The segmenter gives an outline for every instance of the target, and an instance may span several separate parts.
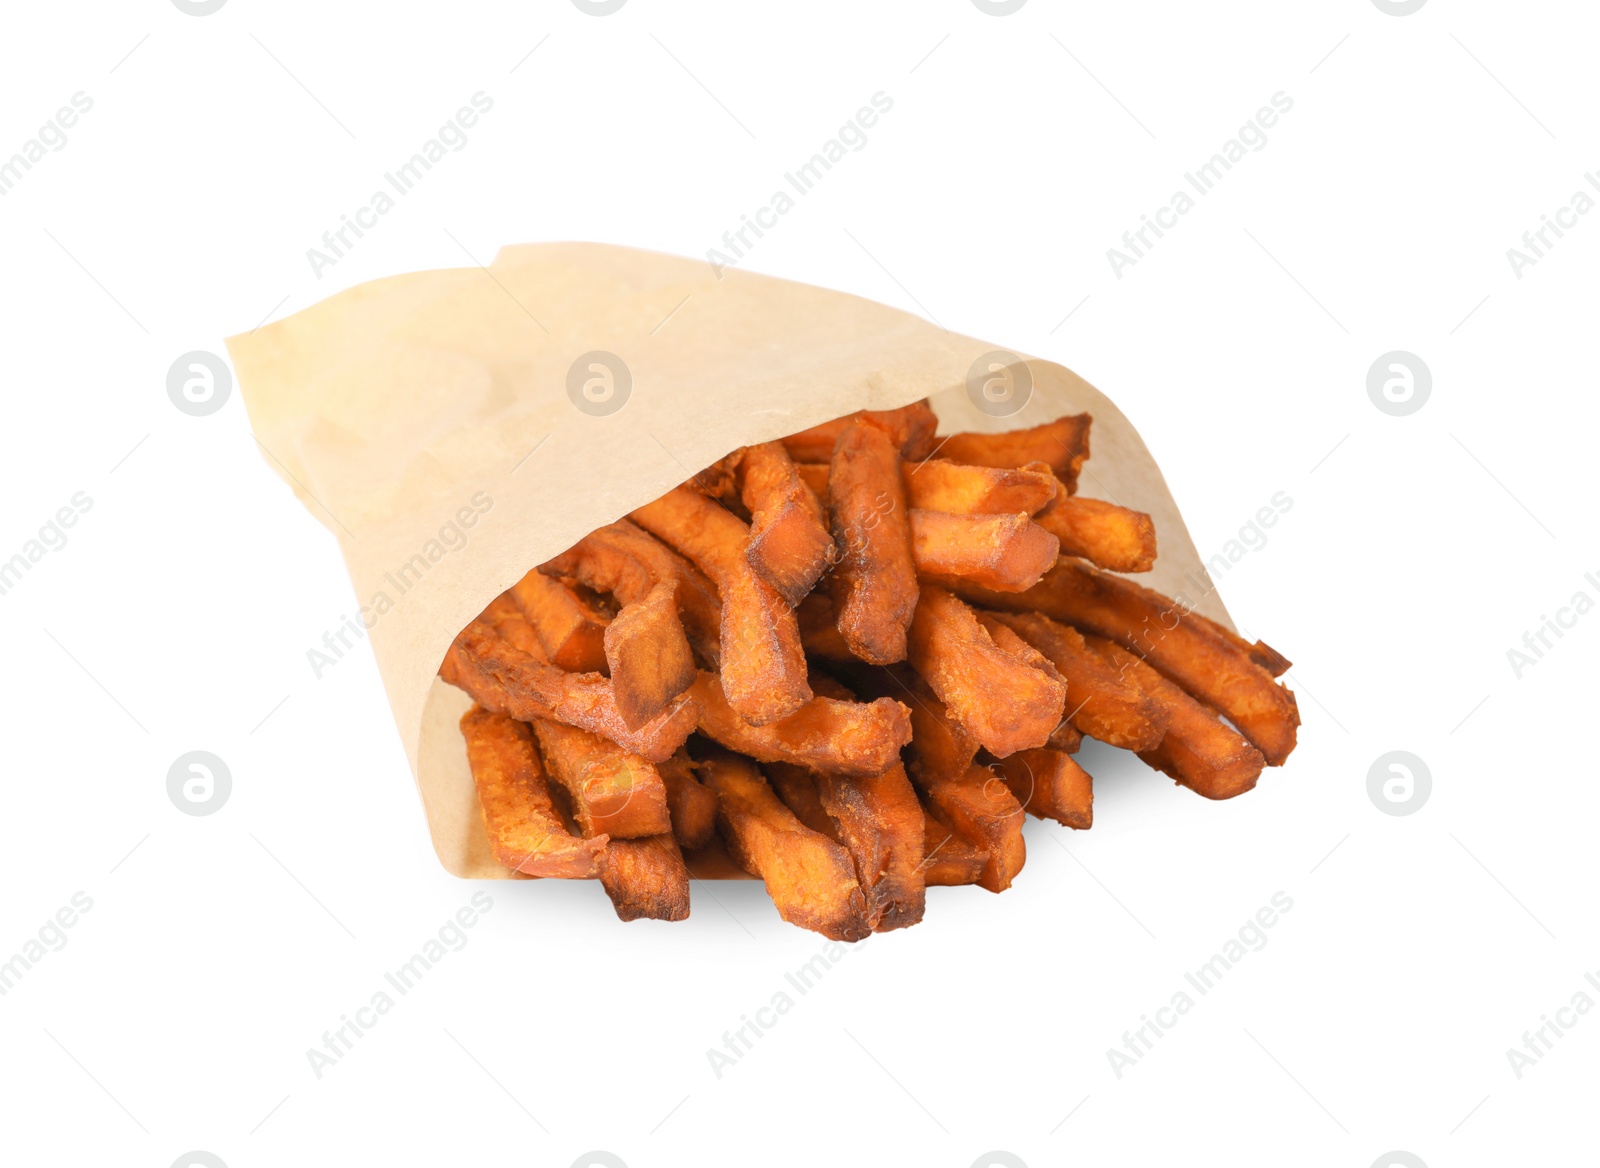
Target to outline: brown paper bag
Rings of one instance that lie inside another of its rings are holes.
[[[1092,413],[1091,450],[1079,490],[1151,513],[1161,556],[1143,582],[1186,601],[1206,616],[1228,623],[1159,470],[1133,427],[1108,399],[1065,368],[941,329],[907,313],[846,294],[731,269],[718,274],[702,262],[601,244],[555,243],[507,247],[488,268],[420,272],[366,283],[228,343],[242,396],[268,461],[341,545],[440,861],[455,876],[513,877],[490,856],[457,724],[469,699],[437,679],[436,671],[455,633],[526,571],[741,446],[775,438],[861,408],[889,409],[929,396],[946,432],[1019,428],[1080,411]],[[996,363],[1009,365],[1018,401],[1031,378],[1027,403],[1009,417],[986,413],[979,386]]]

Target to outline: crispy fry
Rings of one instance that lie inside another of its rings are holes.
[[[692,762],[685,751],[681,750],[656,767],[665,787],[673,834],[684,851],[696,851],[706,846],[715,834],[716,797],[713,792],[701,783],[695,775]]]
[[[610,593],[621,607],[644,600],[655,584],[673,580],[677,584],[676,603],[689,640],[702,667],[716,670],[720,665],[719,641],[722,606],[711,583],[692,564],[645,531],[623,519],[592,532],[573,547],[540,567],[542,573],[574,578],[597,592]]]
[[[746,555],[756,574],[777,590],[791,606],[799,604],[823,573],[835,552],[822,504],[799,476],[781,442],[770,442],[743,449],[735,467],[741,500],[752,515],[750,539]]]
[[[1041,463],[1017,468],[1001,468],[958,463],[946,458],[934,458],[922,463],[902,463],[902,472],[909,504],[912,508],[963,515],[1037,513],[1056,498],[1058,482],[1049,466]]]
[[[1067,488],[1069,493],[1075,492],[1079,470],[1089,454],[1089,433],[1091,418],[1087,413],[1074,416],[1065,416],[1039,426],[998,434],[958,433],[944,440],[938,449],[941,456],[955,462],[1000,468],[1021,468],[1036,462],[1046,463]]]
[[[807,596],[796,610],[803,648],[808,655],[829,662],[852,663],[860,661],[851,651],[839,630],[832,602],[825,590],[818,590]]]
[[[937,817],[935,810],[928,806],[925,810],[925,823],[923,876],[927,886],[952,886],[976,884],[981,880],[987,859],[987,852],[959,835],[954,829]]]
[[[1209,709],[1134,654],[1103,638],[1087,637],[1090,646],[1144,689],[1167,712],[1167,732],[1154,749],[1139,752],[1139,757],[1149,765],[1209,799],[1227,799],[1253,789],[1266,762],[1261,752]]]
[[[508,597],[501,597],[490,608],[501,610],[498,622],[485,615],[475,619],[457,637],[440,668],[440,678],[468,693],[480,706],[527,721],[543,717],[589,730],[652,762],[660,762],[676,751],[693,731],[700,711],[686,693],[679,695],[663,713],[636,729],[629,727],[618,712],[612,682],[596,673],[574,674],[560,670],[544,660],[538,639]]]
[[[876,932],[914,925],[923,915],[925,882],[921,870],[924,853],[923,811],[903,768],[898,763],[879,775],[853,780],[832,774],[820,774],[780,762],[762,768],[772,786],[801,822],[839,842],[849,853],[867,905],[867,919]]]
[[[1219,710],[1263,753],[1269,765],[1281,765],[1294,746],[1299,718],[1293,693],[1281,686],[1235,641],[1220,634],[1215,623],[1185,612],[1179,603],[1118,576],[1106,574],[1076,560],[1064,558],[1034,588],[1024,593],[1000,593],[957,582],[954,586],[971,602],[1011,612],[1035,611],[1115,641],[1145,658],[1151,665],[1203,703]]]
[[[1083,737],[1082,732],[1065,720],[1059,724],[1046,743],[1046,748],[1069,754],[1077,753],[1081,747]]]
[[[550,797],[547,779],[529,727],[505,714],[474,706],[462,718],[460,724],[489,842],[496,860],[506,867],[535,876],[562,878],[590,878],[596,875],[598,859],[607,847],[607,836],[583,839],[571,835]]]
[[[910,662],[948,708],[950,715],[987,749],[1002,759],[1017,750],[1042,746],[1062,718],[1066,691],[1062,681],[1021,661],[997,646],[968,606],[941,587],[924,584],[910,635]]]
[[[612,840],[600,860],[598,876],[620,919],[625,922],[643,918],[676,921],[686,919],[690,914],[689,874],[679,845],[671,833],[635,839]]]
[[[713,748],[701,762],[701,775],[718,797],[718,829],[732,856],[747,870],[761,877],[782,919],[836,940],[860,940],[871,932],[865,899],[856,879],[848,853],[833,840],[804,826],[776,796],[750,760]]]
[[[866,777],[880,773],[897,761],[900,747],[911,739],[909,713],[899,702],[882,699],[865,704],[817,696],[786,719],[759,728],[744,722],[729,705],[713,675],[702,673],[688,692],[700,706],[700,731],[715,741],[763,762],[789,762],[850,777]]]
[[[605,672],[607,667],[603,641],[610,617],[583,597],[568,583],[535,570],[528,573],[509,591],[535,630],[551,664],[570,672]]]
[[[1032,587],[1055,562],[1059,551],[1057,538],[1023,513],[1009,514],[956,515],[938,511],[912,510],[910,514],[914,562],[918,576],[935,578],[960,577],[996,590],[1020,592]]]
[[[855,420],[864,420],[884,430],[906,459],[919,460],[926,458],[933,447],[938,421],[924,399],[897,410],[881,411],[862,411],[841,417],[780,439],[795,463],[824,463],[830,461],[839,435]]]
[[[655,766],[640,756],[626,752],[612,742],[581,729],[540,717],[532,723],[551,777],[567,792],[575,819],[586,838],[605,834],[615,839],[634,839],[670,832],[671,826],[664,784]]]
[[[943,777],[959,777],[967,772],[980,745],[965,728],[951,716],[947,708],[922,677],[906,666],[873,667],[859,664],[845,671],[848,682],[857,693],[869,698],[891,698],[902,702],[909,710],[912,734],[909,767],[913,773],[929,781]]]
[[[963,776],[926,781],[918,778],[917,784],[935,813],[965,840],[985,853],[983,871],[978,883],[993,893],[1008,888],[1025,862],[1025,846],[1022,835],[1023,809],[1004,783],[984,766],[974,764]]]
[[[696,674],[694,659],[678,615],[676,603],[677,581],[667,580],[656,584],[644,599],[625,605],[604,631],[604,648],[619,714],[632,729],[643,725],[666,709],[692,682]]]
[[[1131,679],[1088,646],[1078,630],[1035,613],[983,615],[1013,630],[1051,661],[1065,680],[1067,721],[1083,733],[1117,747],[1137,751],[1153,749],[1167,728],[1165,711]]]
[[[1006,784],[1016,799],[1030,813],[1041,819],[1052,819],[1070,828],[1086,830],[1092,826],[1092,782],[1090,776],[1066,753],[1049,749],[1037,749],[1018,752],[997,763]]]
[[[682,552],[711,578],[718,590],[722,604],[720,635],[722,654],[721,682],[730,704],[751,724],[764,725],[790,715],[812,697],[805,680],[805,661],[794,612],[780,594],[755,573],[745,555],[750,529],[718,503],[681,486],[632,513],[635,521]]]
[[[833,452],[829,484],[830,514],[838,560],[827,581],[841,634],[856,657],[878,664],[888,664],[905,658],[907,631],[917,603],[917,586],[909,519],[899,467],[899,457],[887,432],[865,420],[846,425]]]
[[[1081,556],[1102,568],[1122,572],[1145,572],[1153,566],[1157,553],[1154,526],[1150,516],[1109,502],[1068,494],[1063,485],[1056,500],[1036,516],[1034,522],[1057,537],[1062,555]]]
[[[826,507],[828,499],[829,462],[794,462],[794,467],[801,480],[808,486],[821,504]]]

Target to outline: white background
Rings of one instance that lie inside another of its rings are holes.
[[[5,380],[0,558],[7,558],[79,490],[93,507],[0,603],[7,719],[0,843],[0,958],[19,950],[79,890],[94,906],[0,1003],[0,1162],[161,1166],[203,1148],[230,1166],[473,1163],[559,1165],[601,1148],[630,1165],[897,1163],[966,1167],[992,1148],[1043,1164],[1371,1165],[1395,1148],[1440,1166],[1591,1162],[1600,1016],[1586,1015],[1519,1080],[1505,1054],[1600,971],[1592,829],[1600,807],[1590,732],[1600,615],[1587,615],[1518,679],[1506,653],[1600,571],[1592,508],[1596,214],[1516,278],[1505,253],[1599,170],[1592,5],[1439,0],[1398,18],[1365,1],[1027,5],[998,18],[963,0],[782,6],[634,2],[598,18],[563,0],[465,5],[236,0],[201,18],[161,0],[9,8],[0,76],[0,159],[81,89],[94,109],[0,201]],[[454,952],[319,1081],[305,1057],[471,896],[438,866],[367,647],[315,679],[305,652],[355,606],[336,546],[257,453],[237,395],[209,418],[180,414],[164,392],[173,359],[380,274],[488,261],[502,242],[592,238],[701,257],[879,90],[894,109],[748,256],[746,267],[856,292],[1074,368],[1121,404],[1157,455],[1205,556],[1216,552],[1279,490],[1294,506],[1220,584],[1240,625],[1288,653],[1304,719],[1299,751],[1246,798],[1211,805],[1108,749],[1084,751],[1099,795],[1091,833],[1029,823],[1027,868],[1009,893],[937,889],[924,923],[852,951],[720,1080],[705,1055],[823,945],[779,920],[757,884],[698,889],[689,923],[620,925],[597,884],[492,884],[493,908]],[[320,279],[305,254],[477,90],[495,101],[468,141]],[[1146,258],[1116,277],[1104,254],[1280,90],[1295,108]],[[1106,1056],[1279,890],[1294,902],[1267,938],[1120,1079]],[[227,760],[234,791],[217,815],[186,817],[166,797],[167,767],[196,748]],[[1365,393],[1368,366],[1402,348],[1432,368],[1433,396],[1408,418],[1380,413]],[[1395,748],[1427,761],[1433,795],[1413,816],[1383,815],[1367,797],[1368,766]]]

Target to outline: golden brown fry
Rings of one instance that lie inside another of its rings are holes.
[[[1235,641],[1218,633],[1215,623],[1185,611],[1181,604],[1124,578],[1103,573],[1077,560],[1064,558],[1032,589],[1024,593],[1003,593],[971,586],[958,580],[953,586],[968,600],[995,609],[1014,612],[1034,611],[1114,641],[1138,654],[1202,703],[1216,708],[1262,752],[1269,765],[1280,765],[1294,748],[1299,717],[1293,694],[1279,684]]]
[[[838,628],[832,601],[824,590],[818,590],[807,596],[796,610],[803,648],[809,656],[836,663],[855,663],[860,661],[850,650]]]
[[[987,852],[959,835],[954,829],[937,817],[932,807],[925,809],[925,825],[923,874],[926,886],[952,886],[978,884],[982,878],[987,858]]]
[[[944,440],[938,451],[941,456],[955,462],[1000,468],[1021,468],[1036,462],[1046,463],[1071,493],[1075,491],[1078,474],[1089,453],[1089,432],[1091,419],[1088,414],[1063,417],[1036,427],[997,434],[958,433]]]
[[[1063,717],[1065,690],[1062,681],[1018,659],[997,646],[970,608],[942,587],[924,584],[910,635],[910,662],[948,708],[950,714],[983,746],[1002,759],[1018,750],[1042,746]]]
[[[808,486],[821,504],[826,507],[828,499],[829,462],[794,462],[794,467],[801,480]]]
[[[1083,736],[1081,732],[1066,720],[1059,724],[1046,743],[1046,748],[1068,754],[1077,753],[1081,747]]]
[[[750,723],[762,726],[791,714],[812,697],[805,681],[806,665],[795,614],[777,591],[756,575],[745,554],[750,535],[747,526],[718,503],[682,486],[635,511],[631,518],[685,555],[712,579],[723,602],[720,635],[722,658],[721,682],[730,704]]]
[[[677,583],[676,603],[688,638],[703,668],[720,668],[719,642],[722,607],[711,584],[691,563],[628,520],[620,520],[591,533],[568,550],[540,567],[541,573],[574,578],[595,591],[612,594],[621,607],[644,600],[655,585],[670,581]]]
[[[880,775],[859,779],[815,773],[794,765],[777,763],[762,768],[772,786],[801,822],[839,842],[849,853],[866,900],[868,921],[877,932],[916,924],[923,916],[925,883],[921,870],[924,853],[923,811],[903,768],[898,763]]]
[[[638,728],[630,728],[617,710],[611,681],[596,673],[570,674],[547,663],[533,629],[517,613],[494,623],[486,617],[475,618],[457,637],[440,668],[440,678],[468,693],[480,706],[527,721],[547,718],[589,730],[654,763],[671,756],[694,730],[700,711],[687,693],[679,695],[663,713]],[[512,604],[504,596],[496,604]]]
[[[782,919],[837,940],[859,940],[871,933],[865,899],[856,879],[848,853],[833,840],[804,826],[778,798],[749,759],[713,748],[701,762],[701,777],[718,795],[718,829],[732,856],[747,870],[761,877]]]
[[[1034,518],[1035,523],[1057,537],[1062,555],[1080,556],[1105,569],[1122,572],[1145,572],[1153,566],[1157,553],[1154,525],[1149,515],[1100,500],[1067,494],[1063,485],[1056,500]]]
[[[685,751],[681,750],[657,766],[665,788],[674,837],[684,851],[695,851],[707,846],[715,832],[716,797],[713,792],[701,783],[695,775],[692,762]]]
[[[790,762],[855,778],[880,774],[898,760],[899,748],[911,739],[910,719],[905,707],[890,699],[861,703],[816,696],[788,718],[758,728],[743,721],[729,705],[713,675],[702,673],[688,692],[700,706],[700,731],[725,746],[764,762]]]
[[[607,846],[607,836],[583,839],[571,835],[550,797],[547,780],[528,726],[506,715],[475,706],[462,717],[460,724],[489,842],[496,860],[506,867],[535,876],[585,879],[596,875],[598,858]]]
[[[1023,591],[1033,586],[1054,563],[1059,550],[1056,537],[1021,513],[1010,515],[961,515],[914,509],[910,513],[914,561],[917,573],[924,578],[961,578],[1000,591]]]
[[[603,642],[610,617],[582,596],[568,582],[547,576],[536,570],[528,573],[509,591],[535,631],[550,663],[569,672],[604,672],[607,668]]]
[[[855,420],[864,420],[884,430],[906,459],[919,460],[926,458],[934,445],[937,419],[925,399],[897,410],[881,411],[859,411],[780,439],[795,463],[824,463],[830,461],[839,435]]]
[[[964,515],[1036,513],[1055,500],[1058,483],[1050,467],[1042,463],[1018,468],[1001,468],[958,463],[945,458],[934,458],[922,463],[903,462],[902,472],[909,504],[912,508]]]
[[[822,575],[835,551],[822,504],[801,479],[781,442],[768,442],[741,450],[735,469],[741,499],[752,516],[747,558],[757,574],[780,593],[791,606],[798,605]]]
[[[604,645],[618,712],[631,728],[642,726],[665,710],[694,680],[697,670],[676,608],[677,581],[666,580],[655,585],[644,599],[624,606],[605,630]]]
[[[900,701],[909,709],[912,734],[909,766],[913,773],[929,781],[943,777],[959,777],[967,772],[980,745],[965,728],[950,715],[947,708],[922,677],[906,666],[872,667],[859,664],[844,671],[849,683],[856,692],[868,698],[889,698]]]
[[[907,631],[917,604],[917,584],[908,513],[899,468],[900,458],[888,433],[867,421],[854,421],[841,432],[831,461],[829,486],[830,514],[838,560],[827,581],[840,632],[853,653],[864,660],[885,665],[905,659]]]
[[[984,851],[985,859],[980,885],[991,892],[1000,892],[1009,886],[1025,862],[1025,846],[1022,835],[1023,809],[1004,782],[983,766],[974,764],[963,776],[929,781],[918,779],[918,785],[934,812],[967,842]]]
[[[671,833],[642,838],[611,841],[600,859],[598,876],[620,919],[625,922],[643,918],[676,921],[686,919],[690,914],[689,874],[679,845]]]
[[[1158,744],[1166,728],[1166,712],[1140,687],[1087,645],[1078,630],[1035,613],[983,614],[988,619],[1009,627],[1050,660],[1065,680],[1067,721],[1083,733],[1117,747],[1135,751],[1150,750]]]
[[[1029,812],[1042,819],[1051,819],[1071,828],[1085,830],[1092,826],[1092,782],[1090,776],[1066,753],[1049,749],[1037,749],[1018,752],[997,764],[1006,784],[1019,803]]]
[[[1261,752],[1199,702],[1132,653],[1107,640],[1089,636],[1088,644],[1143,688],[1167,713],[1167,729],[1159,745],[1138,755],[1144,762],[1209,799],[1228,799],[1253,788],[1266,762]]]
[[[615,840],[639,838],[670,832],[671,824],[664,784],[655,766],[640,756],[626,752],[612,742],[581,729],[540,717],[532,722],[549,775],[566,791],[575,819],[586,838],[607,834]]]

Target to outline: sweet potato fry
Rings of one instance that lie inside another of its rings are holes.
[[[496,861],[507,867],[533,876],[582,879],[596,876],[598,859],[607,847],[607,836],[583,839],[571,835],[550,797],[547,779],[529,727],[505,714],[475,706],[462,717],[460,724],[488,838]]]
[[[700,708],[700,731],[725,746],[764,762],[789,762],[850,777],[866,777],[879,774],[898,760],[899,750],[911,737],[909,714],[898,702],[882,699],[864,704],[817,696],[786,719],[759,728],[744,722],[729,705],[713,675],[702,673],[688,692]]]
[[[1034,517],[1034,523],[1058,538],[1062,555],[1079,556],[1102,568],[1122,572],[1145,572],[1153,566],[1157,552],[1154,526],[1150,515],[1100,500],[1068,494],[1063,486],[1054,502]]]
[[[678,696],[664,712],[637,729],[628,726],[617,710],[611,681],[596,673],[570,674],[547,663],[536,635],[507,596],[502,596],[458,635],[440,668],[440,678],[468,693],[480,706],[524,720],[547,718],[589,730],[654,763],[671,756],[692,733],[698,718],[698,708],[686,693]]]
[[[832,602],[825,590],[818,590],[807,596],[798,607],[796,612],[803,648],[809,656],[829,662],[854,663],[860,660],[851,651],[839,630]]]
[[[934,458],[922,463],[903,462],[902,473],[910,508],[962,515],[1036,513],[1051,503],[1056,497],[1058,482],[1047,464],[1016,468],[1001,468],[957,463],[945,458]]]
[[[1089,646],[1132,679],[1162,707],[1167,716],[1167,729],[1159,745],[1139,753],[1140,759],[1209,799],[1228,799],[1253,788],[1266,762],[1261,752],[1207,708],[1134,654],[1108,640],[1089,636]]]
[[[917,603],[917,585],[909,520],[896,450],[887,432],[867,421],[854,421],[840,434],[830,466],[829,492],[831,525],[839,559],[827,581],[840,632],[853,653],[864,660],[883,665],[905,659],[907,630]]]
[[[808,486],[821,504],[826,507],[828,499],[829,462],[797,462],[793,464],[801,480]]]
[[[778,591],[791,606],[798,605],[821,576],[835,553],[822,504],[801,479],[781,442],[770,442],[742,449],[736,464],[736,477],[741,498],[752,517],[747,557],[756,574]]]
[[[597,592],[610,593],[621,607],[644,600],[655,585],[669,581],[677,582],[676,604],[688,638],[702,667],[716,670],[720,665],[719,641],[722,606],[711,583],[692,564],[645,531],[623,519],[593,532],[568,550],[540,567],[541,573],[574,578]]]
[[[600,859],[598,876],[620,919],[625,922],[643,918],[676,921],[685,919],[690,915],[689,874],[679,845],[671,833],[640,838],[611,841]]]
[[[914,925],[923,915],[925,882],[921,870],[924,853],[923,810],[903,768],[898,763],[880,775],[859,779],[816,773],[788,764],[776,763],[762,768],[772,786],[801,822],[839,842],[849,853],[866,900],[868,921],[876,932]]]
[[[1086,830],[1092,826],[1092,782],[1090,776],[1066,753],[1049,749],[1035,749],[1018,752],[996,764],[1012,794],[1027,811],[1042,819],[1052,819],[1068,827]]]
[[[844,671],[850,685],[859,694],[869,699],[892,698],[908,707],[912,733],[909,767],[913,772],[930,781],[942,777],[959,777],[967,772],[980,745],[965,728],[950,715],[947,708],[922,677],[906,666],[873,667],[859,664]]]
[[[1025,862],[1025,846],[1022,835],[1023,809],[1004,782],[983,766],[974,764],[963,776],[916,782],[933,811],[968,843],[983,850],[985,859],[979,885],[992,892],[1000,892],[1009,886]]]
[[[1083,733],[1117,747],[1134,751],[1149,750],[1158,744],[1166,728],[1166,712],[1131,679],[1088,646],[1078,630],[1035,613],[984,614],[985,618],[1008,626],[1049,659],[1066,681],[1066,721]]]
[[[671,824],[664,784],[656,768],[640,756],[626,752],[612,742],[581,729],[540,717],[531,722],[551,777],[567,792],[575,819],[586,838],[607,834],[615,840],[639,838],[670,832]]]
[[[839,435],[855,420],[865,420],[884,430],[906,459],[919,460],[926,458],[934,445],[934,435],[939,422],[925,399],[897,410],[881,411],[862,411],[841,417],[780,439],[795,463],[825,463],[830,461]]]
[[[987,859],[987,852],[959,835],[954,828],[937,818],[932,808],[926,808],[925,815],[923,874],[926,886],[952,886],[976,884],[981,880]]]
[[[643,599],[624,606],[606,628],[603,641],[618,712],[631,728],[642,726],[665,710],[694,680],[697,670],[676,608],[677,581],[668,580],[657,583]]]
[[[1042,746],[1063,717],[1065,688],[1062,682],[999,648],[968,606],[943,588],[924,584],[910,635],[910,662],[946,706],[949,712],[979,743],[1001,759],[1018,750]]]
[[[715,832],[716,797],[710,789],[699,782],[688,754],[681,750],[656,766],[665,787],[673,834],[684,851],[695,851],[707,846]]]
[[[536,632],[550,663],[569,672],[606,672],[607,665],[603,642],[610,617],[582,596],[568,583],[535,570],[528,573],[509,591]]]
[[[963,515],[916,509],[910,511],[913,557],[917,573],[924,578],[960,577],[995,590],[1021,592],[1033,586],[1056,561],[1059,546],[1056,537],[1023,513]]]
[[[836,940],[859,940],[870,934],[866,902],[846,850],[831,839],[804,826],[774,793],[750,760],[713,748],[701,762],[701,776],[718,797],[718,830],[736,862],[761,878],[782,919],[812,930]]]
[[[1079,470],[1089,454],[1089,433],[1091,418],[1087,413],[1074,416],[1065,416],[1039,426],[996,434],[958,433],[944,440],[938,451],[941,456],[954,462],[1001,468],[1020,468],[1035,462],[1046,462],[1071,493],[1075,491]]]
[[[722,601],[720,637],[722,656],[721,682],[730,704],[750,723],[762,726],[791,714],[812,697],[805,681],[805,661],[795,614],[779,593],[756,574],[745,555],[750,533],[746,525],[713,500],[681,486],[632,513],[636,522],[680,551],[712,578]]]
[[[953,586],[968,600],[990,608],[1014,612],[1034,611],[1114,641],[1133,651],[1201,702],[1217,709],[1263,753],[1269,765],[1280,765],[1294,748],[1299,717],[1293,693],[1281,686],[1235,641],[1220,634],[1214,623],[1184,611],[1179,603],[1121,577],[1103,573],[1077,560],[1063,558],[1035,587],[1024,593],[1004,593],[955,582]]]

